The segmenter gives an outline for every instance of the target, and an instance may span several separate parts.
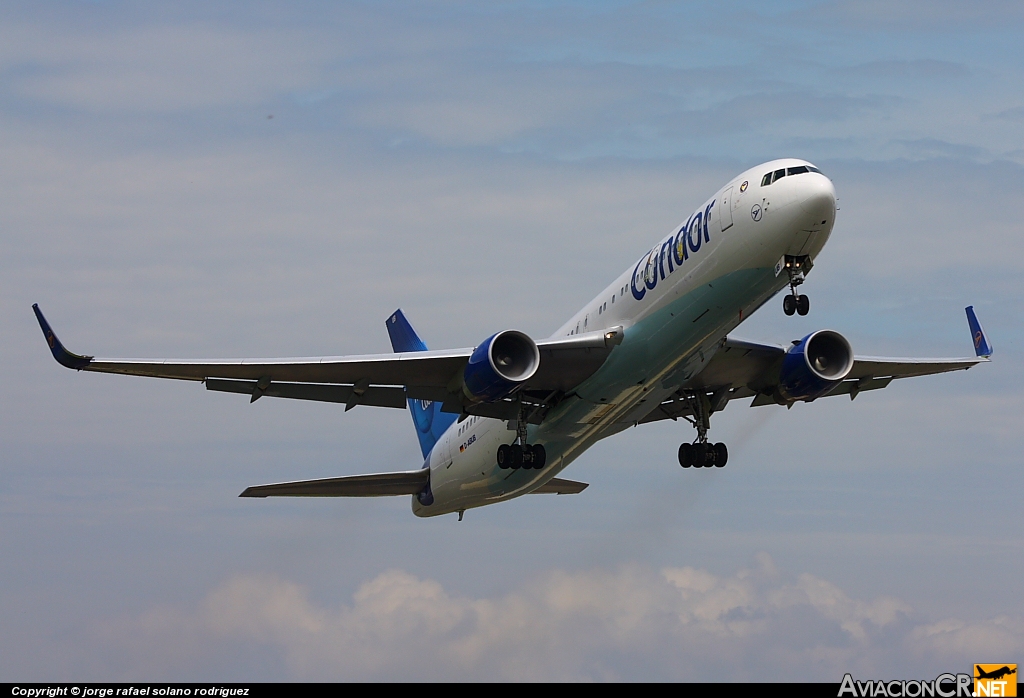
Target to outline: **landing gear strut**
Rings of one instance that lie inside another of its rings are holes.
[[[808,256],[797,256],[785,255],[785,269],[789,278],[790,294],[784,297],[783,306],[784,312],[788,317],[796,313],[804,317],[809,311],[809,297],[797,293],[797,287],[805,281],[805,269],[809,269],[810,265]]]
[[[546,463],[546,450],[542,444],[527,445],[527,416],[525,408],[520,406],[519,413],[516,423],[517,438],[513,444],[503,444],[498,447],[496,456],[499,469],[542,469]]]
[[[685,417],[697,429],[697,439],[692,443],[684,443],[680,445],[678,452],[679,463],[683,468],[724,467],[728,459],[728,449],[724,443],[709,444],[707,436],[710,425],[711,403],[705,391],[687,391],[683,395],[694,415],[692,419]]]

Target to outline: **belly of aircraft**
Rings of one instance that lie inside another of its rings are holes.
[[[456,436],[450,440],[451,462],[431,464],[432,506],[423,506],[413,497],[413,511],[419,516],[434,516],[477,507],[526,494],[557,475],[594,443],[637,423],[709,362],[723,337],[785,285],[785,280],[775,276],[774,269],[761,268],[732,271],[679,296],[626,329],[624,339],[601,369],[547,415],[543,424],[529,428],[529,442],[543,444],[547,452],[547,465],[542,471],[502,469],[496,465],[495,453],[499,444],[512,442],[516,436],[503,421],[484,419],[473,432],[473,440]]]

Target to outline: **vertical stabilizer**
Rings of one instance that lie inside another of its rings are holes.
[[[434,446],[447,429],[457,418],[456,414],[442,412],[440,403],[429,401],[409,399],[408,404],[418,436],[423,457],[427,457]],[[386,323],[394,352],[427,351],[427,346],[418,336],[400,309],[391,314]]]

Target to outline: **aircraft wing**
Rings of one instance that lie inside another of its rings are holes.
[[[726,338],[705,369],[691,379],[680,390],[707,394],[711,411],[721,411],[731,400],[752,397],[751,407],[778,403],[774,400],[780,368],[787,349],[782,346]],[[852,401],[860,392],[885,388],[893,380],[968,369],[980,363],[988,362],[992,349],[982,331],[972,308],[968,308],[967,313],[978,356],[959,358],[902,358],[855,356],[853,367],[845,379],[824,396],[849,395]],[[663,402],[638,423],[692,416],[693,411],[688,400],[680,394]]]
[[[387,407],[405,408],[407,398],[443,402],[445,411],[460,412],[466,409],[455,397],[461,385],[461,375],[474,348],[437,351],[422,351],[374,355],[269,359],[234,359],[202,360],[101,358],[71,353],[60,342],[37,305],[32,306],[54,359],[66,367],[78,370],[206,382],[207,389],[251,395],[251,401],[267,396],[345,403],[348,409],[358,404]],[[523,386],[523,391],[544,394],[569,391],[595,372],[622,337],[622,328],[536,342],[542,361],[537,371]],[[511,419],[518,415],[518,408],[508,402],[474,406],[469,412],[483,416]]]

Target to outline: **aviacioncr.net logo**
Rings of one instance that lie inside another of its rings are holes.
[[[881,696],[892,698],[972,698],[972,675],[962,673],[958,674],[946,673],[941,674],[935,679],[930,681],[920,680],[893,680],[887,681],[875,680],[857,681],[848,672],[843,678],[837,698],[848,696],[855,698],[873,698]]]

